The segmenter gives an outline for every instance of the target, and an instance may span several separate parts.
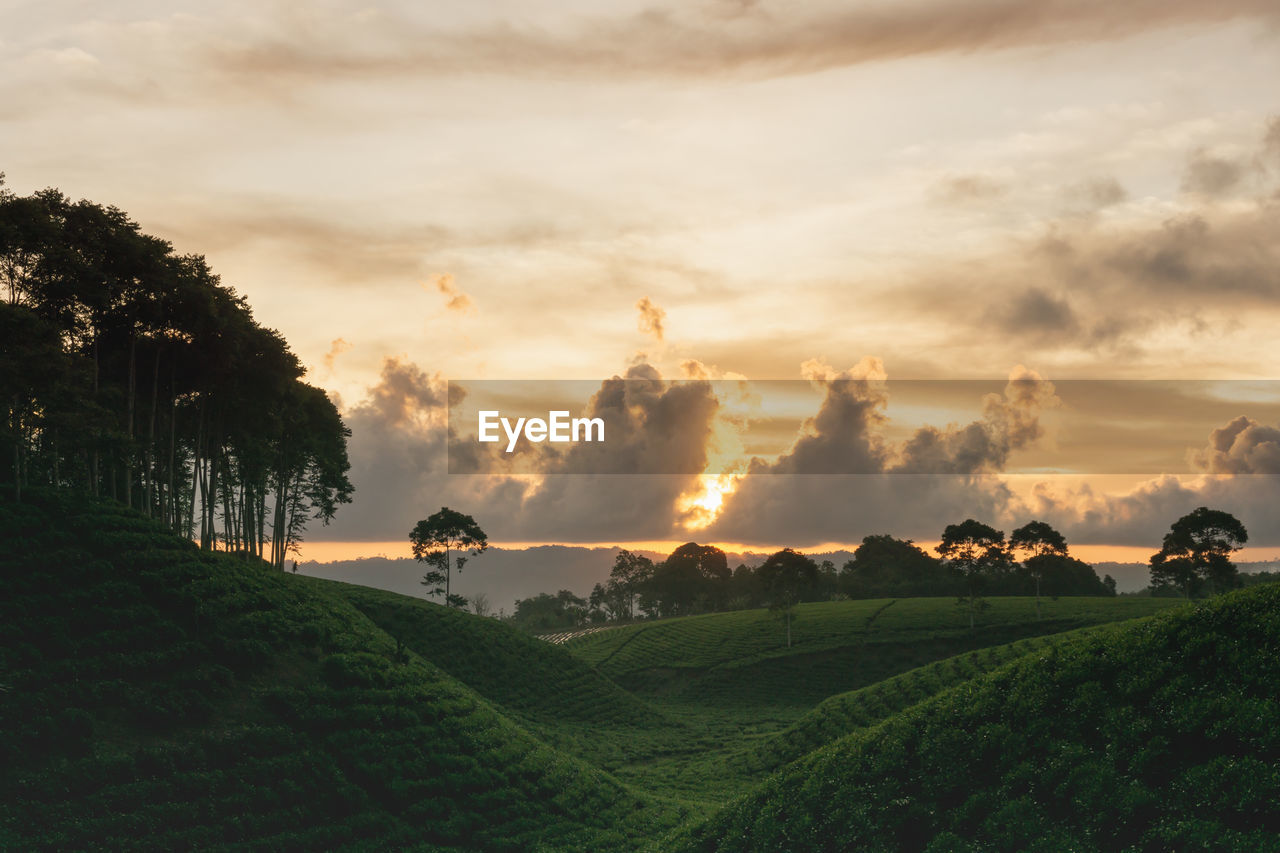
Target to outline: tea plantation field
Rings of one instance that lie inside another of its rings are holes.
[[[831,602],[798,607],[790,648],[776,615],[750,611],[640,623],[547,643],[504,624],[389,592],[279,573],[259,561],[201,551],[117,505],[37,492],[21,505],[0,505],[0,850],[325,849],[498,850],[1055,850],[1270,849],[1279,835],[1280,587],[1261,587],[1190,605],[1167,599],[1046,599],[1038,620],[1033,599],[992,599],[974,631],[953,598]]]

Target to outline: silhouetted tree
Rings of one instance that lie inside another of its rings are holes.
[[[541,632],[570,629],[582,625],[587,617],[587,601],[567,590],[560,590],[557,594],[541,593],[530,598],[517,600],[512,618],[513,622],[528,631]]]
[[[609,582],[602,594],[607,595],[617,614],[612,619],[633,618],[635,601],[654,574],[654,564],[650,558],[623,549],[616,555]]]
[[[1041,618],[1041,581],[1044,573],[1046,556],[1066,557],[1068,549],[1065,539],[1061,533],[1045,522],[1034,520],[1013,531],[1009,541],[1009,547],[1012,552],[1025,554],[1023,564],[1027,572],[1035,581],[1037,618]]]
[[[871,535],[865,537],[854,553],[854,558],[846,562],[841,570],[840,581],[842,591],[854,598],[868,598],[905,595],[945,595],[954,593],[956,584],[939,560],[929,555],[910,540],[900,540],[888,535]]]
[[[687,543],[675,549],[662,563],[655,566],[647,585],[647,591],[661,616],[683,615],[722,607],[727,600],[731,575],[724,552],[717,547]]]
[[[948,525],[943,532],[938,552],[964,581],[965,593],[959,601],[968,605],[970,631],[975,627],[975,609],[986,606],[979,596],[986,583],[1007,573],[1010,563],[1010,557],[1006,548],[1003,532],[973,519],[968,519],[964,523]]]
[[[1,322],[4,424],[0,431],[0,447],[7,462],[0,470],[0,482],[12,482],[16,494],[32,483],[110,496],[212,549],[219,547],[264,559],[269,532],[272,562],[283,570],[286,553],[295,551],[308,518],[329,521],[340,504],[350,501],[345,427],[325,393],[300,381],[306,371],[278,333],[257,325],[245,300],[220,283],[200,255],[175,255],[169,243],[147,235],[119,209],[69,199],[53,188],[19,198],[0,183],[0,279],[8,295]]]
[[[466,605],[466,598],[450,593],[450,579],[454,570],[460,572],[470,556],[475,556],[487,550],[487,536],[472,517],[444,507],[426,519],[418,522],[409,535],[413,557],[431,567],[423,577],[422,584],[428,587],[428,595],[444,595],[446,607],[462,607]]]
[[[756,573],[770,602],[770,610],[783,615],[786,625],[786,644],[789,649],[792,643],[791,626],[794,608],[817,584],[819,573],[818,566],[812,559],[789,548],[774,553],[758,568]]]
[[[1200,507],[1176,521],[1164,538],[1161,550],[1150,557],[1150,573],[1153,587],[1172,586],[1182,589],[1185,597],[1190,598],[1203,584],[1208,583],[1211,594],[1240,585],[1238,570],[1228,556],[1248,543],[1248,535],[1242,523],[1228,512]]]

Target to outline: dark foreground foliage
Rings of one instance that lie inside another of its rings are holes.
[[[1280,850],[1280,586],[1261,586],[1049,648],[944,693],[869,730],[851,735],[796,762],[675,844],[681,850],[864,850],[868,851],[1075,850]]]
[[[395,641],[354,607],[312,583],[271,570],[265,562],[206,553],[123,507],[62,494],[32,493],[20,505],[0,504],[0,849],[463,849],[467,850],[630,849],[674,826],[686,813],[631,791],[610,776],[543,744],[489,701]]]

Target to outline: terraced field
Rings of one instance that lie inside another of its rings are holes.
[[[1210,602],[1062,641],[956,686],[804,756],[672,843],[672,848],[687,851],[844,850],[896,851],[1007,850],[1175,850],[1276,851],[1280,844],[1280,708],[1276,688],[1280,681],[1280,586],[1271,585],[1235,592]]]
[[[768,711],[772,716],[799,714],[832,695],[865,686],[925,664],[976,649],[1151,614],[1178,604],[1177,600],[1153,598],[1067,598],[1042,600],[1043,618],[1036,619],[1034,598],[992,598],[976,630],[969,631],[966,612],[952,598],[843,601],[799,605],[792,627],[793,643],[789,649],[778,618],[764,610],[741,611],[637,624],[575,638],[564,644],[572,653],[630,691],[660,701]]]
[[[1201,836],[1252,844],[1278,831],[1275,691],[1280,593],[1263,588],[1204,606],[1138,598],[1046,600],[1039,620],[1032,599],[993,599],[976,631],[952,598],[838,602],[800,606],[789,649],[780,622],[763,610],[666,620],[582,634],[556,646],[500,623],[393,593],[280,573],[254,560],[204,553],[113,504],[35,493],[33,505],[0,504],[0,684],[0,849],[265,849],[572,850],[977,849],[1024,849],[1028,826],[1071,849],[1128,839],[1143,849],[1185,847]],[[1185,791],[1222,789],[1208,798],[1218,815],[1184,799]]]
[[[7,593],[0,599],[0,735],[0,849],[213,849],[226,844],[253,849],[632,849],[694,814],[678,804],[635,791],[581,758],[556,750],[493,702],[396,641],[342,596],[252,560],[202,553],[133,513],[66,495],[30,496],[37,504],[0,505],[0,572]],[[523,637],[548,654],[560,651]]]

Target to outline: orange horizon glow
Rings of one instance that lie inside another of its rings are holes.
[[[407,559],[412,557],[407,540],[378,542],[322,542],[304,543],[298,561],[324,563],[372,558]],[[489,546],[506,550],[522,550],[551,546],[606,550],[618,548],[634,551],[650,551],[667,554],[695,538],[676,540],[573,542],[490,541]],[[1158,547],[1083,544],[1070,546],[1070,555],[1092,564],[1106,562],[1131,563],[1146,563]],[[704,542],[698,544],[711,545],[728,553],[768,555],[789,546],[718,542]],[[1263,562],[1280,561],[1280,548],[1247,547],[1235,553],[1235,562]],[[854,551],[860,543],[829,542],[793,549],[801,553],[818,554],[839,551]],[[939,541],[920,541],[914,543],[934,556]]]

